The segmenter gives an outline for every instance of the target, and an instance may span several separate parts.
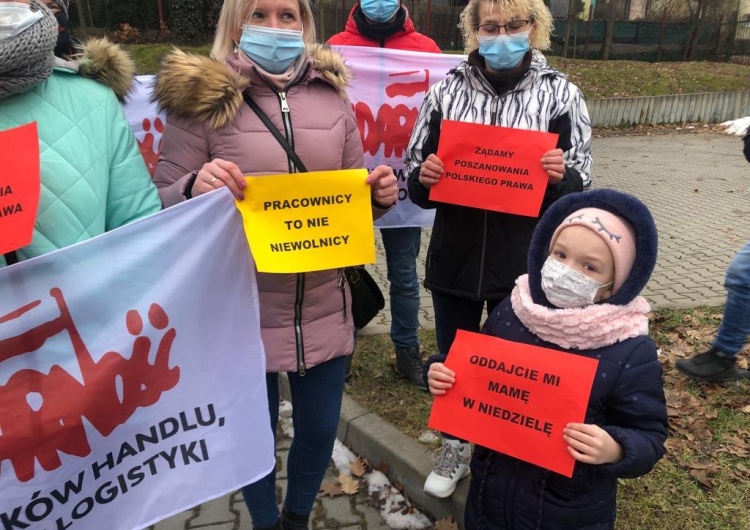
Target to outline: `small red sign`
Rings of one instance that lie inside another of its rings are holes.
[[[482,334],[458,330],[446,363],[456,374],[454,386],[443,396],[435,397],[428,425],[431,428],[470,441],[570,477],[576,462],[568,452],[562,431],[570,422],[583,422],[598,363],[595,359],[525,344],[517,343]]]
[[[532,217],[538,217],[549,176],[541,163],[542,155],[556,147],[558,134],[444,120],[441,126],[440,140],[437,155],[443,163],[445,172],[438,183],[430,189],[430,200]]]
[[[0,132],[0,166],[3,170],[0,174],[0,254],[10,252],[27,245],[31,243],[40,194],[40,156],[38,132],[36,122]]]

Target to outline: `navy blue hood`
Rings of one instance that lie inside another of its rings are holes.
[[[563,197],[552,204],[540,219],[533,233],[529,249],[528,258],[529,288],[533,301],[537,304],[554,307],[547,299],[541,287],[541,269],[549,254],[550,241],[555,231],[568,215],[582,208],[592,207],[608,211],[625,219],[631,224],[636,238],[636,258],[630,274],[621,287],[614,295],[606,300],[607,304],[626,305],[638,296],[648,281],[656,264],[658,241],[657,230],[652,216],[646,205],[634,196],[611,189],[600,189],[569,194]]]

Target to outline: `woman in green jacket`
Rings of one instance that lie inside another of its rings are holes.
[[[58,25],[53,13],[40,0],[0,0],[4,4],[0,24],[0,132],[32,122],[37,122],[40,148],[41,194],[31,243],[13,253],[0,256],[0,266],[37,256],[91,238],[161,209],[161,203],[120,105],[132,84],[135,69],[132,60],[118,47],[103,40],[95,40],[88,43],[81,57],[74,63],[57,60],[53,53],[57,39]]]

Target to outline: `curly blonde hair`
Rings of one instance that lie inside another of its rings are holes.
[[[531,47],[540,50],[548,49],[551,43],[550,38],[553,28],[553,21],[551,13],[542,0],[469,0],[468,4],[461,13],[459,24],[464,40],[465,52],[469,53],[479,47],[476,32],[476,27],[479,23],[480,15],[480,7],[485,3],[492,4],[491,10],[504,19],[529,16],[536,26],[531,38]]]
[[[216,61],[223,62],[232,54],[235,46],[242,34],[242,26],[247,23],[257,4],[257,0],[224,0],[217,24],[216,32],[210,56]],[[303,38],[307,47],[316,42],[316,31],[310,0],[298,0],[303,28]]]

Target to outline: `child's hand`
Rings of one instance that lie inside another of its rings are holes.
[[[563,431],[563,437],[568,446],[568,450],[575,460],[588,464],[605,464],[618,462],[624,457],[623,447],[613,439],[607,432],[597,425],[578,423],[570,423]]]
[[[451,389],[455,380],[455,373],[444,365],[443,363],[436,362],[431,364],[428,373],[428,384],[430,392],[434,395],[438,396],[446,394],[447,390]]]

